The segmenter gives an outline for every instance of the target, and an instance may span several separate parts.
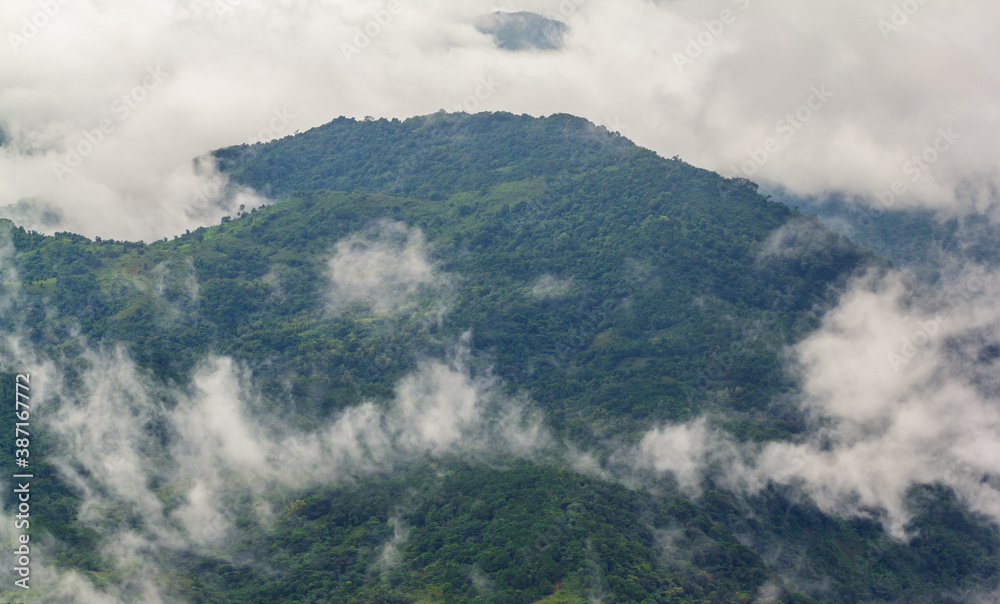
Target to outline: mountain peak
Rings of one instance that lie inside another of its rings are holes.
[[[483,15],[476,19],[475,24],[479,31],[492,36],[496,45],[500,48],[513,51],[538,50],[556,50],[563,47],[563,39],[568,27],[562,22],[529,11],[509,12],[498,11],[490,14]]]

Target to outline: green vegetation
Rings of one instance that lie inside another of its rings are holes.
[[[22,294],[3,321],[53,358],[73,358],[86,345],[123,343],[140,365],[166,384],[178,384],[208,353],[229,355],[250,367],[269,407],[256,411],[306,428],[364,400],[387,401],[397,383],[423,357],[437,358],[466,331],[471,331],[474,369],[493,372],[510,393],[528,395],[557,436],[576,443],[633,442],[649,426],[709,414],[744,442],[791,438],[803,430],[804,419],[777,402],[796,385],[782,368],[782,349],[812,329],[848,277],[880,261],[794,211],[757,194],[755,185],[668,160],[571,116],[435,115],[421,119],[361,122],[345,119],[270,144],[227,148],[214,154],[233,181],[282,200],[214,226],[150,244],[88,239],[64,232],[48,237],[9,227]],[[498,459],[503,468],[444,459],[432,468],[420,460],[391,474],[368,476],[355,483],[273,495],[279,521],[263,527],[248,512],[226,556],[175,552],[161,563],[170,573],[169,594],[195,602],[534,602],[586,601],[598,595],[615,602],[753,602],[767,585],[781,601],[950,601],[940,594],[995,585],[998,533],[990,525],[965,513],[948,492],[932,491],[916,522],[922,535],[909,546],[888,543],[875,521],[832,519],[778,491],[747,499],[712,488],[695,500],[682,496],[670,480],[655,480],[656,491],[633,490],[548,465]],[[423,234],[439,284],[422,290],[399,312],[379,313],[357,299],[331,310],[330,261],[338,243],[360,234],[392,238],[385,225],[400,223]],[[99,535],[70,520],[81,493],[54,478],[39,486],[40,508],[66,511],[42,525],[63,547],[60,564],[88,571],[121,572],[94,553]],[[820,244],[775,254],[770,236],[777,228],[821,230]],[[389,562],[380,556],[399,526],[408,527]]]

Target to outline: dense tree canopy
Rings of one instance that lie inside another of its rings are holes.
[[[742,441],[795,438],[804,420],[779,402],[796,384],[783,368],[782,349],[811,330],[849,277],[881,261],[806,216],[757,194],[755,185],[664,158],[576,117],[440,114],[400,121],[344,119],[277,142],[219,149],[214,155],[231,180],[280,201],[216,225],[152,244],[92,240],[65,232],[46,237],[8,224],[22,294],[4,321],[51,355],[78,355],[81,344],[124,343],[140,365],[164,383],[180,383],[207,354],[229,355],[250,368],[270,407],[256,411],[307,427],[366,400],[387,401],[402,376],[470,331],[473,369],[494,375],[507,392],[530,399],[554,433],[569,442],[632,441],[651,425],[709,414]],[[283,513],[273,526],[246,517],[228,558],[177,552],[162,563],[171,569],[170,594],[193,602],[407,602],[411,601],[572,602],[598,597],[619,602],[753,602],[764,592],[784,601],[948,601],[938,594],[996,582],[997,531],[963,510],[948,491],[931,489],[918,520],[921,535],[908,545],[888,540],[875,521],[834,519],[776,489],[750,499],[707,485],[700,498],[685,497],[668,478],[636,490],[543,463],[502,459],[493,465],[446,458],[431,465],[421,461],[358,481],[282,495]],[[121,571],[94,552],[101,535],[74,519],[80,496],[54,469],[40,489],[49,513],[41,524],[62,547],[62,563],[100,576]],[[337,259],[384,249],[414,255],[413,283],[390,291],[389,311],[377,307],[379,290],[339,294],[332,271]],[[380,562],[381,548],[402,522],[408,529],[391,564]]]

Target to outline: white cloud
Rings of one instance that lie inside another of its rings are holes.
[[[558,298],[563,297],[570,292],[572,285],[572,278],[559,279],[550,274],[544,274],[539,277],[533,282],[529,292],[533,296],[541,299]]]
[[[691,493],[698,493],[709,458],[720,448],[724,441],[717,438],[710,438],[704,418],[691,423],[659,427],[646,433],[639,444],[637,465],[641,467],[646,466],[658,472],[669,472],[673,474],[682,490]]]
[[[242,390],[246,377],[241,378],[239,371],[231,359],[223,357],[212,360],[193,377],[195,395],[181,404],[172,415],[179,433],[183,435],[183,444],[176,453],[182,458],[188,455],[198,456],[198,466],[231,468],[244,473],[266,462],[265,453],[260,447],[265,436],[249,422],[244,403],[248,395]]]
[[[362,303],[378,315],[395,314],[414,310],[422,297],[434,298],[432,312],[439,316],[444,313],[443,302],[438,299],[449,282],[449,276],[437,270],[428,259],[428,248],[420,228],[408,228],[405,224],[392,221],[382,221],[366,232],[357,233],[337,242],[333,257],[328,261],[332,288],[329,295],[330,306],[335,312],[352,303]]]
[[[829,230],[817,220],[810,218],[804,218],[788,222],[773,231],[761,246],[758,256],[758,261],[763,262],[778,260],[796,260],[806,257],[832,251],[839,247],[845,249],[852,244]]]
[[[426,360],[398,383],[392,400],[365,403],[349,408],[309,432],[289,428],[285,422],[257,411],[261,406],[249,371],[227,357],[207,358],[193,373],[188,386],[173,388],[157,382],[137,367],[121,348],[85,350],[78,380],[62,361],[39,360],[19,340],[7,340],[1,366],[45,376],[32,391],[32,404],[49,438],[50,455],[62,477],[81,490],[83,502],[79,520],[102,533],[101,553],[136,574],[127,573],[122,582],[96,589],[83,588],[79,574],[54,570],[45,546],[33,550],[33,566],[66,601],[90,603],[131,599],[138,593],[148,602],[170,601],[160,593],[162,555],[184,548],[223,556],[233,525],[233,496],[249,491],[266,501],[269,494],[320,485],[330,485],[420,459],[454,454],[476,462],[499,455],[533,458],[553,441],[527,402],[506,397],[490,375],[477,376],[469,366],[468,333],[445,360]],[[405,526],[397,523],[397,534],[384,551],[382,566],[388,570],[394,560],[393,547],[405,538]],[[254,507],[260,521],[270,522],[274,514],[264,505]],[[176,499],[177,505],[165,505],[163,498]],[[0,510],[0,519],[9,518],[10,510]]]
[[[1000,45],[1000,7],[985,0],[966,2],[960,12],[942,3],[924,3],[889,29],[897,2],[830,3],[587,1],[561,13],[569,26],[565,50],[543,54],[502,52],[472,26],[473,17],[499,9],[558,14],[566,2],[406,2],[360,53],[345,59],[343,47],[386,6],[383,2],[218,1],[68,2],[46,18],[35,0],[10,0],[0,15],[0,32],[21,36],[1,50],[0,123],[6,141],[0,149],[0,204],[43,231],[70,230],[103,237],[155,239],[215,221],[242,203],[252,207],[265,201],[249,191],[230,190],[210,162],[193,160],[213,148],[306,130],[340,115],[406,117],[461,105],[486,76],[503,84],[477,108],[543,115],[564,111],[615,125],[639,144],[730,175],[743,173],[803,195],[838,191],[895,207],[918,204],[959,213],[990,208],[1000,156],[1000,80],[990,76]],[[884,508],[897,535],[908,517],[902,496],[917,481],[951,485],[972,508],[1000,519],[995,468],[1000,467],[999,423],[990,344],[995,341],[997,277],[986,271],[980,291],[945,302],[916,296],[898,274],[857,283],[820,329],[795,348],[804,387],[802,403],[818,426],[804,441],[743,452],[751,470],[740,478],[751,489],[769,480],[798,485],[828,511],[850,514],[871,506]],[[428,361],[403,382],[388,407],[365,402],[311,433],[288,435],[279,448],[266,428],[251,421],[238,366],[214,359],[194,377],[192,396],[170,395],[189,418],[162,409],[164,396],[116,350],[90,353],[94,370],[76,393],[51,383],[52,430],[67,442],[64,473],[84,488],[92,511],[111,500],[129,502],[149,518],[155,539],[175,543],[146,476],[190,471],[186,506],[176,513],[190,539],[219,524],[216,493],[227,486],[219,467],[238,473],[266,458],[265,480],[290,484],[335,480],[391,462],[401,451],[448,452],[466,444],[484,429],[492,390],[455,361]],[[380,233],[342,241],[330,263],[335,304],[366,301],[377,314],[406,308],[422,288],[442,286],[419,231],[390,224]],[[649,431],[636,450],[646,468],[674,472],[684,487],[695,489],[698,468],[717,462],[717,434],[698,422]],[[159,413],[190,447],[174,467],[153,466],[143,425]],[[543,428],[514,407],[499,434],[505,443],[545,441]],[[970,293],[969,274],[941,284],[942,292]],[[782,232],[772,251],[793,249],[804,233]],[[16,340],[5,346],[22,360],[31,357]]]
[[[1000,342],[995,297],[1000,291],[1000,275],[975,268],[941,283],[932,295],[913,290],[898,273],[862,279],[825,318],[823,326],[795,348],[803,382],[803,404],[819,427],[809,441],[799,444],[771,444],[763,449],[757,464],[763,477],[800,485],[823,509],[844,514],[879,508],[887,510],[889,527],[899,536],[911,514],[904,504],[908,488],[916,484],[940,483],[951,487],[971,508],[1000,522],[1000,412],[991,347]]]
[[[993,301],[1000,292],[1000,274],[976,266],[941,281],[935,291],[920,290],[902,272],[873,273],[855,281],[818,329],[791,350],[802,385],[800,403],[812,426],[801,441],[738,446],[725,434],[706,428],[706,419],[649,430],[629,457],[637,467],[672,473],[682,488],[695,493],[707,472],[723,477],[732,488],[754,492],[771,482],[793,486],[809,496],[823,511],[844,516],[876,514],[895,537],[904,537],[912,512],[906,502],[911,486],[938,483],[952,488],[969,507],[1000,524],[1000,381],[995,375],[1000,352],[1000,316]]]
[[[63,473],[77,486],[88,492],[96,486],[107,490],[116,499],[135,505],[143,515],[157,515],[163,506],[149,488],[148,477],[152,469],[149,464],[149,451],[144,456],[142,448],[147,439],[144,428],[152,419],[157,409],[151,382],[139,373],[121,347],[110,351],[88,351],[83,358],[89,369],[82,374],[82,382],[72,397],[64,384],[58,396],[63,399],[62,405],[52,398],[41,399],[46,406],[53,405],[49,429],[60,441],[65,450],[74,452],[71,457],[64,457],[59,464]],[[91,520],[96,520],[101,511],[85,508],[81,513]],[[51,365],[45,375],[47,381],[55,376],[55,367]]]
[[[895,207],[919,203],[952,208],[984,207],[992,193],[981,185],[996,178],[1000,82],[988,76],[1000,42],[996,4],[983,0],[966,3],[962,11],[926,2],[896,30],[883,35],[878,21],[890,19],[897,2],[815,4],[711,1],[466,2],[431,0],[404,3],[360,52],[347,61],[342,50],[388,6],[382,2],[243,1],[238,3],[154,0],[128,4],[78,1],[64,4],[24,46],[0,48],[5,76],[0,88],[0,122],[8,140],[0,154],[0,207],[35,198],[61,211],[64,222],[45,229],[68,229],[106,237],[155,239],[215,220],[240,203],[229,199],[220,210],[211,195],[219,176],[192,166],[192,159],[213,148],[306,130],[340,115],[406,117],[461,105],[487,76],[501,85],[476,108],[543,115],[564,111],[614,125],[642,146],[735,176],[748,158],[755,163],[752,178],[782,185],[800,195],[836,190],[861,195],[867,203],[898,181],[906,192],[894,200]],[[503,52],[471,25],[476,16],[498,10],[533,10],[568,23],[565,50],[541,53]],[[0,31],[16,35],[40,9],[35,0],[12,0],[0,17]],[[89,153],[71,173],[58,179],[52,166],[77,147]],[[941,129],[957,134],[946,150],[934,149]],[[678,69],[677,54],[696,54],[692,42],[702,49],[690,64]],[[953,190],[964,182],[976,193],[959,200]],[[825,90],[820,104],[812,89]]]

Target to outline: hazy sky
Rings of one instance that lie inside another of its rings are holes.
[[[443,109],[500,110],[541,115],[567,111],[608,126],[644,146],[732,176],[742,174],[804,194],[844,191],[873,204],[876,192],[895,190],[893,207],[919,203],[962,210],[988,203],[1000,155],[1000,80],[995,59],[1000,53],[1000,7],[987,1],[961,3],[961,8],[932,0],[897,2],[765,2],[756,0],[668,2],[631,0],[487,1],[191,0],[6,0],[0,21],[7,42],[0,51],[0,125],[7,141],[0,151],[0,208],[25,221],[24,199],[63,215],[41,230],[74,230],[92,236],[154,239],[218,220],[225,211],[214,207],[220,182],[208,166],[196,171],[191,159],[222,146],[281,136],[319,125],[339,116],[410,117]],[[470,24],[476,16],[495,10],[530,10],[564,21],[569,27],[563,51],[503,52]],[[251,196],[229,203],[258,203]],[[969,194],[956,200],[956,185]]]

